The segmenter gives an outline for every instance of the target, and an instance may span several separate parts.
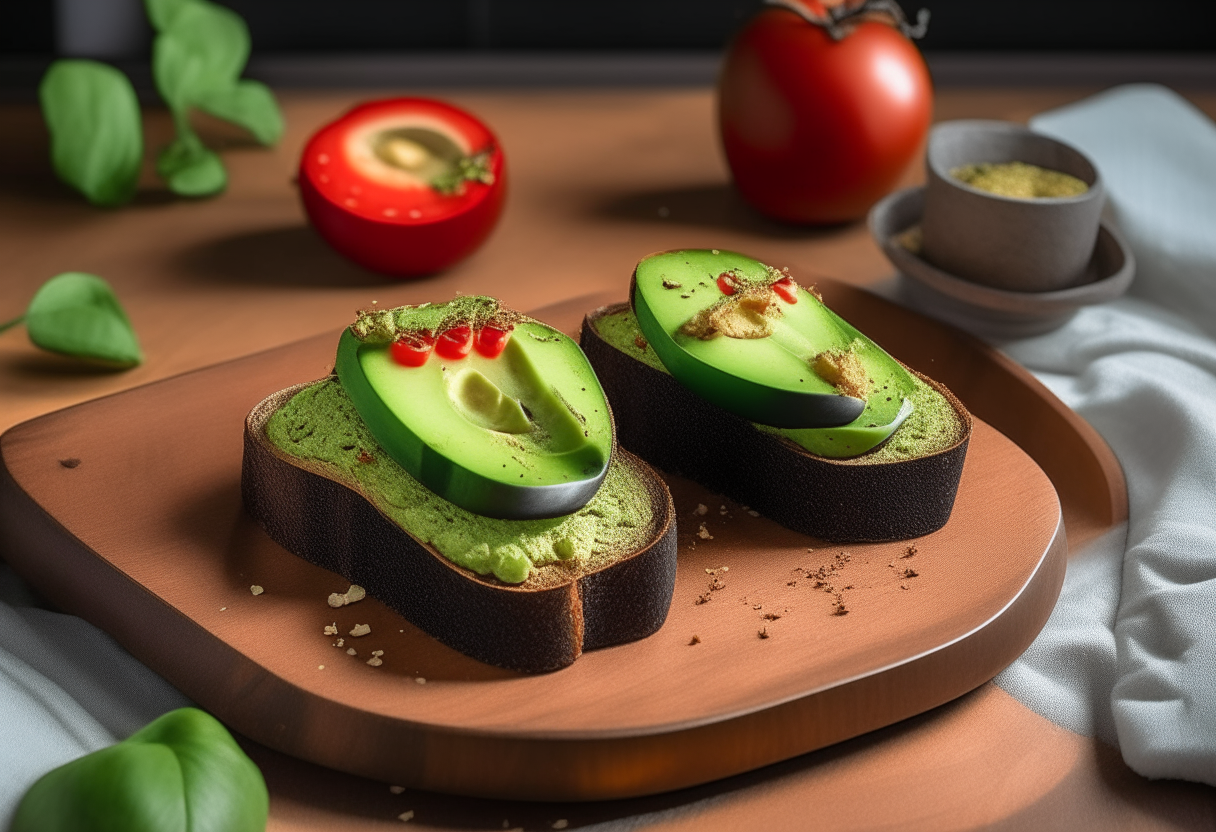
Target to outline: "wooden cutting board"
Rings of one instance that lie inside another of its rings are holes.
[[[1060,451],[1079,529],[1107,527],[1125,508],[1122,477],[1104,444],[1025,373],[984,346],[854,288],[821,282],[827,302],[909,364],[951,384],[978,417],[952,521],[937,533],[906,543],[834,546],[792,533],[686,481],[670,478],[680,524],[680,566],[669,620],[657,634],[640,642],[589,653],[559,673],[526,676],[483,665],[440,645],[372,598],[335,612],[325,598],[347,588],[339,577],[299,560],[274,544],[241,511],[239,484],[242,420],[268,392],[328,373],[338,334],[309,339],[59,411],[16,426],[0,437],[0,538],[12,566],[56,604],[108,630],[123,646],[240,733],[279,751],[337,769],[407,786],[460,794],[545,800],[595,800],[667,791],[754,769],[905,719],[973,690],[1020,654],[1042,627],[1060,590],[1066,553],[1060,502],[1050,480],[1028,454],[981,419],[1031,425],[1047,460]],[[613,298],[594,295],[537,313],[568,332],[576,328],[583,312]],[[370,624],[371,634],[337,648],[322,629],[335,622],[343,635],[356,624]],[[809,574],[823,567],[842,596],[846,615]],[[367,665],[372,650],[384,650],[381,667]],[[698,605],[714,579],[724,585]],[[712,540],[695,534],[704,521]]]

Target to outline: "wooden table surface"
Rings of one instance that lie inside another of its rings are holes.
[[[827,229],[793,229],[766,222],[734,197],[716,139],[711,91],[695,90],[508,91],[439,93],[483,117],[498,132],[507,156],[512,186],[502,223],[480,252],[441,276],[413,282],[391,282],[345,263],[308,229],[291,180],[306,136],[356,101],[385,93],[289,92],[280,95],[289,129],[278,148],[263,150],[219,122],[201,122],[204,138],[222,150],[232,181],[226,195],[202,201],[176,199],[160,188],[147,161],[143,187],[134,204],[110,212],[93,209],[52,177],[42,119],[33,105],[0,106],[0,322],[20,315],[38,285],[60,271],[88,271],[113,283],[142,341],[147,361],[124,373],[98,372],[34,349],[19,326],[0,335],[0,430],[51,410],[343,326],[357,307],[446,299],[456,293],[493,293],[522,310],[601,290],[625,294],[632,265],[650,251],[682,247],[732,248],[790,269],[804,281],[820,273],[859,285],[885,279],[892,270],[860,223]],[[391,828],[402,811],[413,810],[416,826],[450,829],[548,828],[560,818],[572,827],[616,821],[626,828],[873,829],[1210,829],[1216,826],[1216,789],[1184,783],[1146,781],[1125,768],[1116,750],[1053,725],[990,683],[949,705],[882,731],[746,775],[674,794],[613,803],[554,806],[467,800],[415,792],[393,795],[382,785],[284,759],[275,764],[273,829]],[[1020,120],[1098,90],[944,90],[937,97],[936,118],[984,117]],[[153,149],[168,142],[168,114],[152,109],[146,116],[146,144]],[[1216,92],[1188,95],[1203,111],[1216,116]],[[253,747],[254,758],[269,759],[275,753]]]

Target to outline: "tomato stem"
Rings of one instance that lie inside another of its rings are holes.
[[[20,324],[25,320],[25,315],[21,315],[15,319],[4,323],[0,323],[0,333]]]
[[[824,28],[833,40],[839,41],[851,32],[855,24],[865,19],[885,18],[909,39],[919,39],[925,36],[930,16],[929,9],[922,8],[917,12],[915,25],[909,23],[902,9],[895,0],[854,0],[827,7],[816,4],[823,12],[813,10],[798,0],[765,0],[765,5],[780,7],[793,12],[814,25]]]

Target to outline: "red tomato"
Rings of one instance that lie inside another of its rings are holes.
[[[450,359],[458,359],[466,357],[469,353],[473,344],[472,330],[467,326],[458,326],[445,331],[439,335],[435,345],[435,352],[442,357]]]
[[[427,360],[434,346],[434,339],[421,334],[410,336],[404,336],[391,344],[390,351],[391,355],[396,362],[404,366],[415,367],[422,366]]]
[[[733,274],[729,272],[724,272],[717,277],[716,283],[720,291],[726,295],[733,295],[737,290],[737,284]]]
[[[472,253],[490,235],[503,207],[506,175],[504,157],[495,135],[471,114],[443,102],[420,98],[397,98],[364,103],[312,135],[301,157],[298,179],[303,205],[314,227],[338,252],[372,271],[410,278],[440,271]]]
[[[837,42],[825,28],[786,8],[768,7],[757,14],[737,36],[728,49],[718,84],[718,115],[723,147],[740,194],[759,211],[779,220],[796,223],[832,223],[857,219],[896,185],[911,162],[918,157],[931,120],[932,96],[930,76],[920,52],[902,32],[882,20],[862,19]],[[824,9],[807,4],[813,17]]]
[[[477,331],[474,340],[474,347],[479,354],[489,358],[494,358],[501,354],[509,341],[511,329],[501,329],[490,326],[485,326]]]

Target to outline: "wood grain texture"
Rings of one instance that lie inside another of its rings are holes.
[[[242,510],[239,491],[243,417],[263,396],[313,373],[334,350],[336,332],[51,414],[7,431],[0,443],[5,472],[4,528],[14,567],[57,604],[102,626],[141,659],[241,733],[289,754],[353,773],[444,792],[547,800],[620,798],[690,786],[756,768],[878,728],[941,704],[985,682],[1023,650],[1046,620],[1061,585],[1066,548],[1058,499],[1046,476],[1017,446],[981,422],[976,424],[952,520],[941,530],[917,539],[913,557],[906,542],[832,547],[782,528],[688,482],[669,477],[681,528],[675,598],[665,626],[651,638],[590,653],[558,674],[526,676],[481,664],[434,641],[373,598],[334,612],[324,600],[346,582],[275,545]],[[333,621],[341,634],[368,623],[372,635],[345,640],[359,655],[349,656],[321,631]],[[383,650],[383,667],[365,665],[370,650]],[[695,515],[697,504],[713,505],[713,514]]]

